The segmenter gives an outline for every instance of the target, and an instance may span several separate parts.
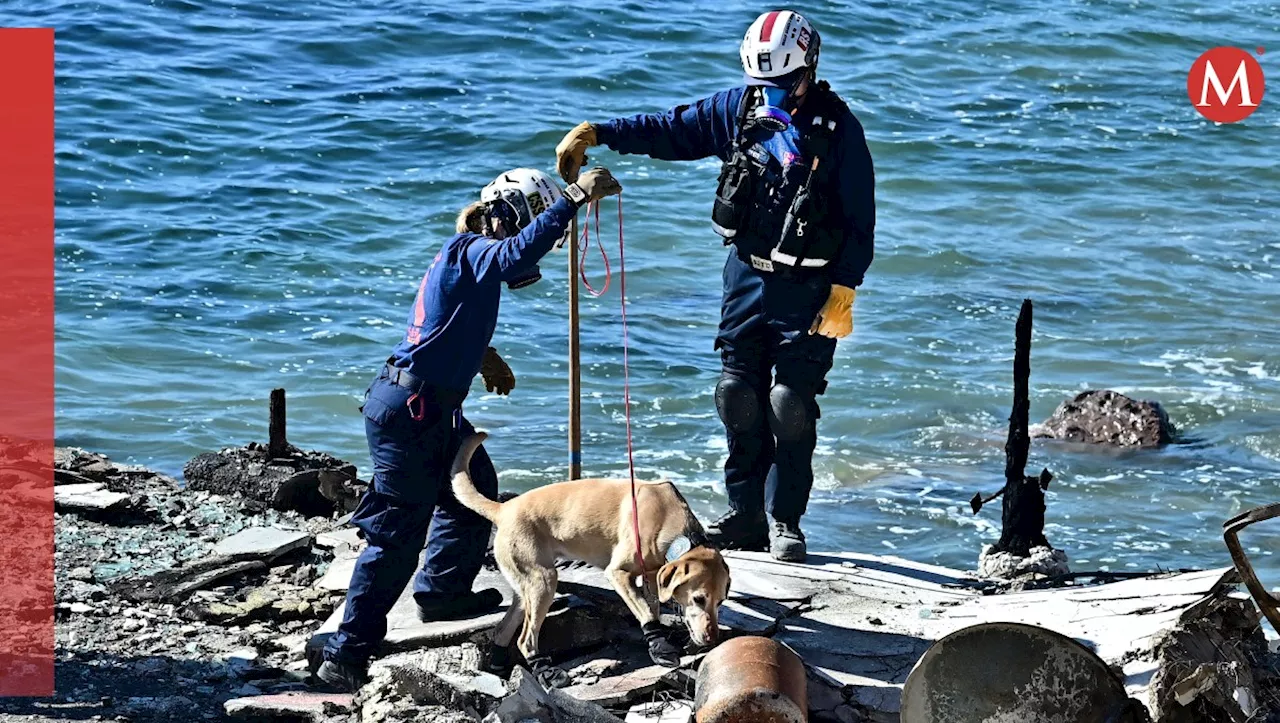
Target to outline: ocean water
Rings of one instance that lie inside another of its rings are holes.
[[[1229,565],[1220,534],[1223,519],[1280,497],[1280,151],[1280,100],[1270,96],[1247,122],[1223,127],[1204,121],[1187,102],[1185,74],[1200,52],[1220,44],[1280,49],[1280,6],[1273,2],[878,2],[800,3],[824,35],[821,71],[865,124],[877,172],[877,255],[857,300],[854,335],[841,343],[822,405],[816,488],[806,522],[811,548],[859,550],[965,567],[998,535],[998,505],[973,516],[968,497],[1001,486],[1015,314],[1023,297],[1035,301],[1032,421],[1078,391],[1102,386],[1163,403],[1189,442],[1158,451],[1110,452],[1036,442],[1030,470],[1052,469],[1048,536],[1082,570]],[[418,280],[461,208],[499,171],[525,165],[552,170],[554,145],[572,125],[689,102],[739,81],[737,41],[763,6],[741,2],[485,3],[8,0],[4,23],[57,28],[57,439],[176,474],[199,452],[265,438],[268,390],[288,389],[290,440],[369,465],[357,406],[367,383],[398,338]],[[719,513],[725,441],[712,401],[722,247],[708,226],[717,162],[664,163],[600,150],[593,157],[623,180],[637,464],[642,475],[677,479],[704,518]],[[506,488],[521,490],[558,480],[566,473],[566,252],[547,257],[542,284],[506,295],[496,342],[520,378],[510,399],[474,387],[466,413],[493,436],[488,446]],[[583,297],[584,465],[589,475],[625,474],[618,278],[602,298]],[[1265,529],[1247,538],[1263,568],[1280,584]],[[601,230],[613,244],[616,206],[605,203]],[[1261,54],[1264,71],[1280,80],[1280,66]],[[603,265],[591,255],[588,269],[599,286]]]

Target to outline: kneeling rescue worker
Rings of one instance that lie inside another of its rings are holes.
[[[724,265],[721,318],[716,344],[722,358],[722,375],[715,390],[716,405],[727,434],[729,452],[724,474],[731,510],[707,528],[711,539],[724,548],[769,549],[781,561],[804,561],[807,551],[799,525],[813,484],[812,457],[816,444],[817,396],[824,392],[837,340],[851,333],[855,293],[872,261],[875,217],[873,164],[860,123],[844,103],[816,73],[820,44],[818,31],[798,13],[783,10],[764,13],[748,28],[740,49],[746,84],[663,112],[578,125],[556,147],[560,175],[571,182],[585,162],[588,147],[600,144],[622,154],[642,154],[662,160],[692,160],[715,156],[723,161],[711,224],[726,245],[734,246]],[[765,516],[765,494],[774,523],[771,539]]]
[[[571,219],[584,203],[621,192],[621,186],[606,169],[591,169],[562,193],[549,175],[532,169],[516,169],[503,174],[483,189],[480,202],[470,205],[458,216],[457,233],[444,244],[421,281],[404,336],[369,387],[362,410],[374,471],[373,482],[351,519],[369,543],[357,561],[348,592],[343,622],[327,644],[317,676],[330,685],[352,692],[366,682],[368,659],[387,632],[387,614],[412,576],[420,620],[427,621],[474,617],[500,608],[502,596],[497,589],[471,590],[488,544],[492,525],[453,498],[448,474],[461,440],[475,431],[460,409],[476,373],[481,373],[489,390],[508,395],[516,380],[490,343],[497,323],[502,284],[515,290],[539,280],[538,262],[564,235]],[[478,489],[491,499],[497,496],[497,474],[482,447],[473,458],[469,469]],[[428,549],[423,567],[413,576],[424,542]]]

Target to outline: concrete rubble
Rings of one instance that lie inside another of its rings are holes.
[[[31,721],[75,717],[136,720],[280,719],[324,722],[419,721],[689,723],[701,651],[690,651],[674,669],[652,665],[635,621],[599,571],[579,564],[561,565],[559,593],[543,631],[542,646],[573,678],[568,688],[547,691],[520,667],[506,680],[479,671],[482,651],[503,611],[472,620],[419,623],[408,590],[393,608],[385,650],[371,668],[372,682],[353,697],[326,692],[311,676],[324,643],[340,621],[346,578],[364,543],[335,511],[309,518],[248,501],[180,487],[171,479],[79,450],[58,450],[58,470],[65,485],[94,484],[129,497],[116,518],[96,512],[57,514],[58,694],[53,700],[0,700],[0,715]],[[1030,570],[1015,584],[985,580],[974,574],[890,557],[849,553],[811,554],[807,565],[780,563],[760,553],[728,553],[734,589],[720,612],[723,633],[772,637],[798,654],[807,666],[809,719],[821,723],[899,720],[902,685],[929,645],[952,632],[980,622],[1022,622],[1050,629],[1084,643],[1123,677],[1128,693],[1148,707],[1156,723],[1276,719],[1278,682],[1253,603],[1237,587],[1232,569],[1156,575],[1099,584],[1081,573],[1052,581]],[[489,564],[476,585],[499,587],[510,605],[512,592]]]

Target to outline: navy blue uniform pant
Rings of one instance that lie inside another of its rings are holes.
[[[374,469],[373,481],[353,515],[352,524],[361,530],[368,545],[358,558],[348,591],[343,622],[325,646],[325,658],[359,663],[368,659],[387,632],[387,614],[412,577],[415,596],[452,595],[469,592],[483,562],[491,530],[490,522],[462,506],[452,494],[449,472],[461,438],[475,431],[454,402],[426,393],[413,405],[423,418],[415,419],[408,405],[411,392],[388,381],[384,371],[371,386],[363,408],[367,438]],[[480,493],[496,499],[498,475],[482,446],[471,460],[470,473]],[[427,553],[421,569],[417,563],[425,542]]]
[[[813,482],[812,458],[816,444],[816,422],[820,412],[816,397],[826,389],[825,377],[832,366],[836,340],[808,333],[811,324],[830,293],[830,282],[823,275],[795,278],[755,269],[731,252],[724,268],[722,314],[716,345],[722,356],[722,377],[738,379],[754,390],[755,413],[743,415],[746,424],[725,424],[729,452],[725,465],[725,484],[732,509],[752,516],[766,510],[777,521],[797,522],[805,512]],[[769,409],[771,394],[779,398],[778,385],[786,388],[789,403],[802,405],[809,422],[799,431],[793,426],[778,435],[776,415]]]

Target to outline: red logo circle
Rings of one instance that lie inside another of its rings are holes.
[[[1246,51],[1233,47],[1217,47],[1203,53],[1193,64],[1187,77],[1187,93],[1194,108],[1208,120],[1220,123],[1234,123],[1242,120],[1253,113],[1261,102],[1265,89],[1265,82],[1262,68],[1256,59]]]

